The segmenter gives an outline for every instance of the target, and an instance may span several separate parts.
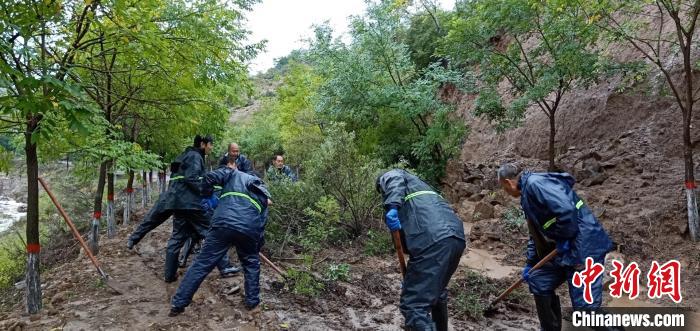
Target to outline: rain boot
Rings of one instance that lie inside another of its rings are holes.
[[[562,326],[561,315],[561,311],[558,298],[556,295],[546,296],[541,296],[535,295],[534,297],[541,328],[542,331],[560,331]]]
[[[431,315],[436,327],[437,331],[448,331],[448,312],[447,301],[443,300],[439,300],[436,305],[432,307]]]
[[[409,331],[437,331],[435,323],[432,323],[428,324],[410,326],[406,326],[405,325],[404,330]]]
[[[194,249],[193,245],[193,241],[195,241],[191,238],[188,238],[181,250],[178,263],[180,268],[182,268],[186,267],[188,258]]]
[[[177,278],[178,260],[178,253],[166,253],[164,273],[164,281],[167,283],[171,283],[176,281],[178,277]]]

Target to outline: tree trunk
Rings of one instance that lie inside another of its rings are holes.
[[[151,205],[149,204],[151,203],[152,183],[152,171],[150,170],[146,173],[147,175],[147,182],[146,180],[147,191],[148,191],[146,196],[147,200],[147,204]]]
[[[164,193],[165,189],[165,183],[166,173],[163,171],[159,171],[158,174],[158,190],[159,195]]]
[[[28,122],[25,137],[26,168],[27,176],[27,186],[28,190],[27,197],[26,235],[27,249],[27,260],[25,281],[26,285],[25,297],[27,312],[30,314],[36,314],[42,309],[42,295],[40,277],[40,253],[39,230],[39,221],[38,204],[39,200],[38,191],[38,163],[37,146],[35,142],[32,142],[32,135],[37,126],[39,119],[35,116],[31,116]]]
[[[113,172],[114,161],[110,162],[109,170],[107,174],[107,211],[107,232],[108,238],[113,238],[116,233],[115,221],[114,198],[114,170]]]
[[[141,209],[145,209],[147,206],[148,187],[147,180],[147,174],[144,170],[142,173],[142,200]]]
[[[102,211],[102,203],[104,190],[105,186],[107,165],[110,161],[104,161],[100,164],[98,181],[97,190],[95,196],[93,210],[93,215],[90,233],[88,243],[91,250],[94,255],[97,255],[99,252],[99,230]]]
[[[693,37],[695,33],[695,23],[693,23],[690,33],[685,35],[687,39],[683,42],[683,33],[678,33],[679,40],[682,47],[683,58],[684,62],[685,98],[686,108],[681,107],[683,118],[683,134],[686,196],[687,200],[688,222],[689,233],[692,241],[698,241],[700,236],[700,228],[696,193],[697,187],[694,176],[694,171],[693,148],[691,139],[692,117],[695,100],[694,73],[692,58]],[[696,1],[692,9],[695,10],[700,4]],[[698,15],[689,15],[697,19]],[[677,31],[680,29],[677,24]],[[677,20],[676,16],[673,20]],[[672,15],[679,15],[675,13]]]
[[[556,133],[554,112],[551,112],[549,119],[550,128],[549,137],[549,154],[548,158],[549,162],[548,169],[549,172],[555,171],[555,137]]]
[[[691,239],[694,241],[698,241],[700,236],[700,229],[699,218],[697,203],[697,187],[694,176],[694,169],[693,150],[690,133],[691,129],[690,121],[691,117],[686,115],[684,119],[684,130],[683,134],[684,146],[685,183],[685,188],[687,201],[688,221],[688,227]]]
[[[125,225],[130,222],[131,213],[132,211],[133,191],[134,172],[130,170],[128,173],[128,178],[126,192],[126,199],[124,209],[123,224]]]

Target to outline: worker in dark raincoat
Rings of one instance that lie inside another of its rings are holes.
[[[175,316],[183,312],[186,306],[190,304],[195,293],[207,275],[216,265],[231,247],[235,247],[244,272],[245,306],[252,311],[259,311],[259,287],[260,265],[259,253],[264,241],[264,230],[266,222],[266,212],[271,196],[261,179],[237,170],[235,163],[229,161],[227,167],[218,169],[207,174],[205,179],[207,184],[222,186],[222,193],[219,202],[212,219],[212,224],[200,251],[187,271],[176,293],[171,302],[170,316]]]
[[[211,212],[207,210],[203,200],[208,200],[213,193],[212,188],[205,185],[202,177],[205,173],[204,162],[204,156],[210,152],[213,147],[213,141],[211,137],[202,137],[197,135],[192,146],[186,148],[171,165],[171,176],[168,190],[161,196],[156,204],[149,212],[146,217],[128,239],[127,246],[131,250],[146,234],[164,222],[172,215],[173,219],[173,231],[167,245],[164,273],[164,281],[173,283],[177,278],[178,258],[180,250],[187,239],[195,235],[204,237],[210,223]],[[222,276],[229,277],[241,270],[231,265],[227,256],[220,261],[218,266]]]
[[[602,276],[591,284],[593,303],[584,302],[583,287],[573,287],[572,278],[576,271],[582,270],[587,257],[592,258],[595,263],[604,264],[605,256],[613,247],[611,239],[586,204],[573,189],[575,179],[567,173],[541,173],[521,172],[515,164],[503,164],[497,172],[499,184],[509,195],[520,198],[530,235],[527,248],[526,263],[522,275],[529,285],[530,291],[534,296],[541,327],[544,331],[561,330],[561,305],[555,291],[563,282],[568,282],[571,304],[575,308],[597,309],[601,306],[603,289]],[[530,272],[531,267],[554,249],[558,250],[555,259],[545,264],[539,269]],[[594,330],[618,330],[614,328],[600,327]]]
[[[382,194],[386,215],[386,223],[391,231],[400,231],[403,245],[410,257],[403,282],[400,304],[400,309],[405,319],[406,330],[447,330],[448,324],[447,297],[447,285],[458,265],[461,256],[466,247],[466,241],[462,222],[446,202],[433,188],[416,176],[398,168],[378,176],[376,183],[377,190]]]

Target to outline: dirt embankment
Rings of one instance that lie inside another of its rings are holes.
[[[673,100],[667,97],[629,92],[622,94],[616,92],[617,82],[613,80],[584,91],[575,91],[565,96],[556,117],[557,166],[577,178],[576,190],[599,218],[617,246],[618,251],[629,261],[637,261],[645,273],[653,259],[662,263],[674,258],[682,262],[683,306],[700,307],[700,251],[697,244],[691,242],[688,237],[684,187],[684,170],[679,110]],[[503,214],[519,206],[517,200],[505,196],[497,186],[495,175],[500,163],[517,161],[523,168],[535,171],[545,171],[547,167],[548,122],[544,114],[534,109],[528,111],[522,126],[499,135],[487,121],[472,116],[473,96],[452,94],[452,101],[457,102],[472,130],[462,149],[461,157],[449,165],[444,190],[464,221],[474,222],[472,238],[475,247],[489,248],[512,264],[521,265],[528,231],[524,228],[513,232]],[[700,141],[700,130],[692,130],[692,141]],[[696,115],[692,127],[700,126],[700,119]],[[700,144],[695,145],[695,154],[700,153]],[[700,162],[696,162],[696,173],[700,172]],[[660,304],[668,304],[669,300],[661,300]]]

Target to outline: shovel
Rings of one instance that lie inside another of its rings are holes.
[[[97,260],[88,247],[72,221],[55,197],[44,180],[40,177],[37,179],[49,196],[51,200],[58,210],[61,215],[67,223],[73,234],[97,270],[106,285],[110,288],[117,294],[123,294],[124,292],[119,285],[114,283],[100,266]]]
[[[490,316],[496,313],[495,305],[503,299],[509,294],[523,283],[524,279],[521,277],[519,280],[512,284],[509,288],[504,291],[493,301],[489,305],[484,312],[484,316]],[[557,255],[557,250],[553,250],[536,264],[531,268],[529,272],[539,269],[543,265],[551,260]]]

